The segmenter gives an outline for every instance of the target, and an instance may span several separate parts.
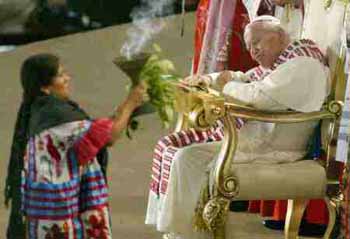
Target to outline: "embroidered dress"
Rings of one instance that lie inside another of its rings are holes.
[[[86,238],[103,239],[112,238],[110,225],[108,205],[108,190],[104,175],[96,158],[96,154],[110,140],[112,121],[108,119],[100,119],[95,121],[87,120],[75,121],[59,125],[45,130],[29,139],[24,160],[24,170],[22,176],[22,209],[27,220],[27,231],[29,239],[81,239]]]
[[[218,122],[219,129],[215,127],[207,132],[198,132],[192,129],[170,135],[160,140],[155,149],[152,170],[152,177],[146,219],[146,224],[155,225],[158,231],[179,233],[183,238],[206,238],[206,235],[200,235],[192,231],[191,222],[198,196],[205,174],[206,169],[215,158],[220,147],[220,141],[223,136],[221,126]],[[257,108],[267,109],[294,109],[306,112],[316,110],[320,108],[327,94],[327,69],[324,65],[323,54],[311,40],[303,40],[292,42],[280,56],[272,68],[268,70],[258,66],[244,75],[251,83],[232,81],[225,86],[224,92],[237,98],[255,104]],[[289,129],[271,124],[261,124],[250,122],[241,126],[239,134],[240,139],[235,160],[235,163],[279,163],[300,160],[306,153],[305,144],[313,130],[314,124],[300,126]],[[317,71],[319,75],[317,79],[311,80],[306,84],[311,67]],[[301,78],[296,77],[296,70],[293,74],[290,69],[295,69],[301,66],[304,71],[300,72]],[[308,88],[305,92],[299,89],[298,93],[300,97],[293,97],[296,88],[304,87]],[[293,144],[292,152],[287,149]]]

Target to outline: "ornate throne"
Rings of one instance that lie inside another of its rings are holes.
[[[350,43],[350,37],[349,33],[350,25],[346,18],[348,14],[348,1],[342,0],[328,0],[324,1],[310,1],[306,13],[304,36],[318,41],[327,53],[331,74],[331,94],[321,111],[309,113],[261,111],[232,99],[225,98],[220,93],[208,88],[206,91],[184,92],[179,90],[177,104],[180,114],[176,130],[180,130],[189,127],[205,129],[211,126],[216,120],[220,119],[224,122],[225,137],[216,163],[210,173],[213,180],[209,200],[202,202],[202,215],[207,228],[214,233],[214,238],[227,238],[230,236],[225,234],[225,227],[229,202],[236,200],[277,199],[288,200],[288,207],[285,230],[285,239],[298,239],[298,231],[304,210],[310,199],[323,198],[327,204],[329,212],[329,223],[324,238],[329,238],[335,223],[336,211],[342,199],[340,187],[339,176],[336,172],[337,163],[335,159],[338,134],[346,86],[346,75],[344,69],[346,52],[350,52],[345,43]],[[233,164],[238,137],[235,121],[235,118],[265,122],[287,124],[294,124],[302,122],[319,120],[321,123],[322,147],[326,154],[326,160],[305,160],[289,163],[271,165],[257,164]],[[313,19],[307,19],[317,10],[318,17],[329,20],[313,22]],[[323,31],[328,28],[328,34]],[[322,35],[318,32],[323,29]]]

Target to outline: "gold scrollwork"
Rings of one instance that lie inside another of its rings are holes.
[[[216,197],[210,200],[209,200],[205,207],[203,211],[203,218],[206,224],[208,229],[215,234],[217,234],[219,230],[221,230],[225,227],[225,223],[228,211],[228,209],[230,201],[227,199],[220,197]]]
[[[189,122],[192,126],[201,130],[205,130],[209,128],[210,126],[210,124],[206,121],[205,116],[205,110],[203,106],[201,105],[196,105],[193,109],[188,115],[188,118]]]
[[[210,99],[204,100],[203,104],[205,109],[205,120],[206,120],[208,124],[214,124],[217,120],[225,115],[224,99],[218,98],[214,98]]]
[[[239,183],[238,178],[233,176],[228,176],[230,177],[226,177],[224,181],[224,189],[230,196],[232,198],[238,195],[239,191]]]
[[[343,102],[339,101],[333,101],[329,102],[329,103],[327,107],[328,111],[338,116],[341,114],[343,106]]]
[[[212,114],[216,116],[220,116],[222,113],[222,108],[218,107],[213,107],[211,111]]]

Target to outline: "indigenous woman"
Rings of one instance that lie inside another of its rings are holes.
[[[21,70],[21,82],[23,90],[23,98],[18,114],[15,128],[6,184],[5,193],[6,204],[11,203],[11,210],[7,234],[7,238],[53,239],[58,238],[112,238],[108,205],[108,193],[106,180],[107,154],[106,147],[113,144],[122,130],[126,127],[129,118],[133,110],[142,103],[145,86],[140,84],[132,90],[126,99],[117,109],[113,116],[93,120],[74,102],[70,100],[70,84],[71,78],[65,70],[58,57],[50,54],[39,54],[30,57],[24,61]]]

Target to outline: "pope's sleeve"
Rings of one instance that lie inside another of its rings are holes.
[[[279,66],[269,75],[261,81],[246,83],[230,82],[225,85],[223,93],[253,106],[259,109],[268,110],[275,110],[292,109],[303,112],[316,111],[320,109],[327,95],[327,71],[323,65],[315,59],[308,57],[297,57]]]

